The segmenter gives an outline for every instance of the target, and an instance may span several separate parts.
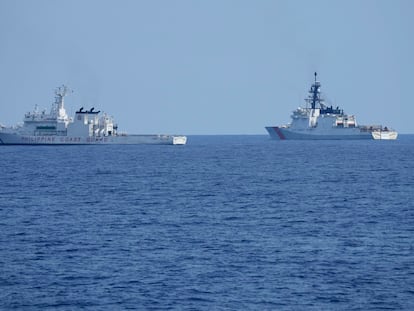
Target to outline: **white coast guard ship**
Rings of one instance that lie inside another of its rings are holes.
[[[49,113],[45,111],[39,112],[36,106],[33,112],[29,112],[25,114],[23,125],[10,127],[0,126],[0,144],[11,145],[63,145],[86,144],[163,144],[182,145],[186,144],[187,136],[175,135],[131,135],[118,132],[118,128],[111,117],[92,108],[88,111],[81,108],[76,112],[74,118],[69,118],[64,107],[64,97],[71,91],[64,85],[56,89],[55,94],[56,94],[55,101]]]
[[[310,89],[308,98],[306,100],[306,106],[297,108],[291,116],[292,120],[290,124],[279,126],[268,126],[266,128],[271,138],[279,140],[291,139],[304,140],[331,140],[336,139],[340,140],[363,139],[396,139],[399,134],[395,131],[379,125],[362,126],[358,125],[355,116],[345,114],[343,110],[338,107],[335,108],[326,106],[320,92],[321,85],[317,78],[317,73],[315,72],[315,80]]]

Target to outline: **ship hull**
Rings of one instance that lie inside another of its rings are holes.
[[[165,145],[182,145],[186,144],[186,136],[162,135],[123,135],[115,136],[93,137],[62,136],[53,135],[39,136],[23,135],[12,133],[0,133],[0,144],[7,145],[104,145],[116,144],[131,145],[142,144]]]
[[[356,128],[349,128],[333,129],[329,132],[325,130],[321,131],[315,129],[293,130],[289,128],[279,127],[276,126],[272,127],[265,127],[271,138],[277,140],[354,140],[373,139],[373,138],[370,132],[363,132]]]

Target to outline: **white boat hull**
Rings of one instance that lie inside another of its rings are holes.
[[[114,144],[148,144],[171,145],[185,145],[187,140],[186,136],[162,135],[123,135],[115,136],[93,137],[65,136],[50,135],[46,136],[37,136],[23,135],[11,133],[0,133],[0,144],[9,145],[91,145]]]
[[[316,128],[312,129],[295,130],[285,127],[279,127],[276,126],[272,127],[265,127],[272,139],[279,140],[352,140],[373,139],[373,138],[370,132],[364,132],[357,128],[349,128],[333,129],[329,131],[325,130],[320,130]]]
[[[373,139],[378,140],[396,140],[398,136],[398,133],[395,131],[373,131],[372,134]]]

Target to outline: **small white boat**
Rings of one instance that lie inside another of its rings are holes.
[[[378,140],[393,140],[397,139],[398,135],[398,132],[394,131],[396,130],[388,129],[386,126],[384,129],[380,129],[372,131],[372,135],[373,139]]]

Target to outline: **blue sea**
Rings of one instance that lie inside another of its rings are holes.
[[[190,136],[186,146],[0,146],[0,310],[18,310],[414,310],[414,135],[401,135],[397,141],[272,141],[266,135],[254,136]]]

